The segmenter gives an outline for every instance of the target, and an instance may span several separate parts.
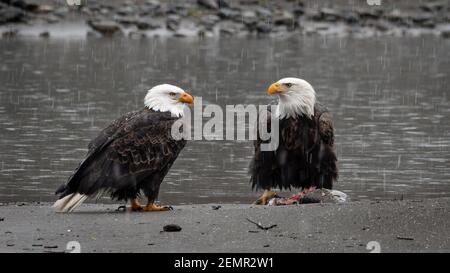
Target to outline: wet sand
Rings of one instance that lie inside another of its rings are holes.
[[[173,211],[157,213],[132,213],[115,211],[118,205],[84,204],[75,212],[68,214],[59,214],[54,212],[48,203],[27,203],[5,204],[0,207],[0,252],[65,252],[68,242],[75,241],[80,242],[81,252],[368,252],[367,245],[371,240],[379,243],[381,252],[450,252],[450,198],[438,198],[436,199],[392,201],[361,201],[342,204],[315,204],[280,207],[263,207],[248,205],[222,205],[214,210],[212,204],[175,206]],[[161,232],[166,224],[177,224],[183,229],[178,232]],[[246,219],[270,228],[265,231]]]

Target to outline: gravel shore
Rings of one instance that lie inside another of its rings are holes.
[[[116,211],[117,205],[85,204],[72,214],[59,214],[54,212],[48,203],[28,203],[6,204],[0,206],[0,252],[65,252],[69,242],[76,241],[81,245],[81,252],[369,252],[366,245],[372,241],[380,245],[380,252],[450,252],[450,197],[437,199],[392,201],[362,201],[339,204],[315,204],[279,207],[240,205],[222,205],[218,207],[210,204],[175,206],[173,211],[158,213],[133,213]],[[164,226],[174,224],[182,228],[180,232],[163,232]]]
[[[80,0],[81,5],[76,5],[77,1],[48,0],[44,1],[30,0],[0,0],[0,33],[5,37],[34,34],[46,38],[59,34],[72,35],[70,31],[58,31],[59,27],[66,24],[76,24],[85,35],[98,36],[126,35],[136,38],[151,36],[173,36],[177,37],[198,36],[203,37],[256,35],[261,36],[273,36],[289,34],[296,35],[352,35],[364,37],[378,35],[394,35],[398,36],[411,35],[432,34],[450,38],[450,1],[409,1],[379,0],[380,5],[370,5],[379,2],[375,0],[360,1],[342,0],[337,1],[289,0],[278,1],[256,0],[192,0],[184,1],[154,0],[103,1],[91,0]]]

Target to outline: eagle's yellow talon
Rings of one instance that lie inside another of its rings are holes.
[[[131,200],[131,211],[135,212],[140,211],[144,210],[143,209],[143,208],[138,201],[137,198]]]
[[[170,207],[165,207],[156,205],[153,203],[149,204],[147,206],[143,207],[143,211],[147,212],[154,211],[169,211],[170,209]]]
[[[257,199],[254,203],[256,205],[267,205],[269,200],[275,197],[278,197],[278,194],[276,192],[268,190],[265,190],[261,197]]]

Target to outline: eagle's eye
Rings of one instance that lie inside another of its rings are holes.
[[[288,88],[290,88],[292,85],[292,83],[284,83],[284,85]]]
[[[171,92],[168,94],[172,97],[175,97],[176,95],[176,93],[175,92]]]

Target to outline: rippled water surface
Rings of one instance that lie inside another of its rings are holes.
[[[267,84],[284,76],[297,76],[308,80],[315,87],[320,101],[327,105],[334,117],[340,170],[340,178],[335,188],[347,192],[354,199],[414,198],[450,196],[450,112],[449,101],[450,41],[433,37],[405,38],[384,37],[367,39],[310,37],[294,38],[281,37],[274,39],[239,38],[231,39],[141,39],[46,39],[23,38],[12,40],[0,40],[0,201],[54,201],[53,192],[59,184],[63,183],[84,156],[88,142],[107,124],[125,112],[142,108],[144,94],[151,86],[164,82],[174,83],[203,98],[204,104],[213,103],[221,105],[244,103],[266,104],[270,101],[265,92]],[[251,192],[247,170],[253,151],[251,141],[193,141],[186,146],[163,183],[160,196],[161,202],[169,203],[251,202],[258,193]]]

